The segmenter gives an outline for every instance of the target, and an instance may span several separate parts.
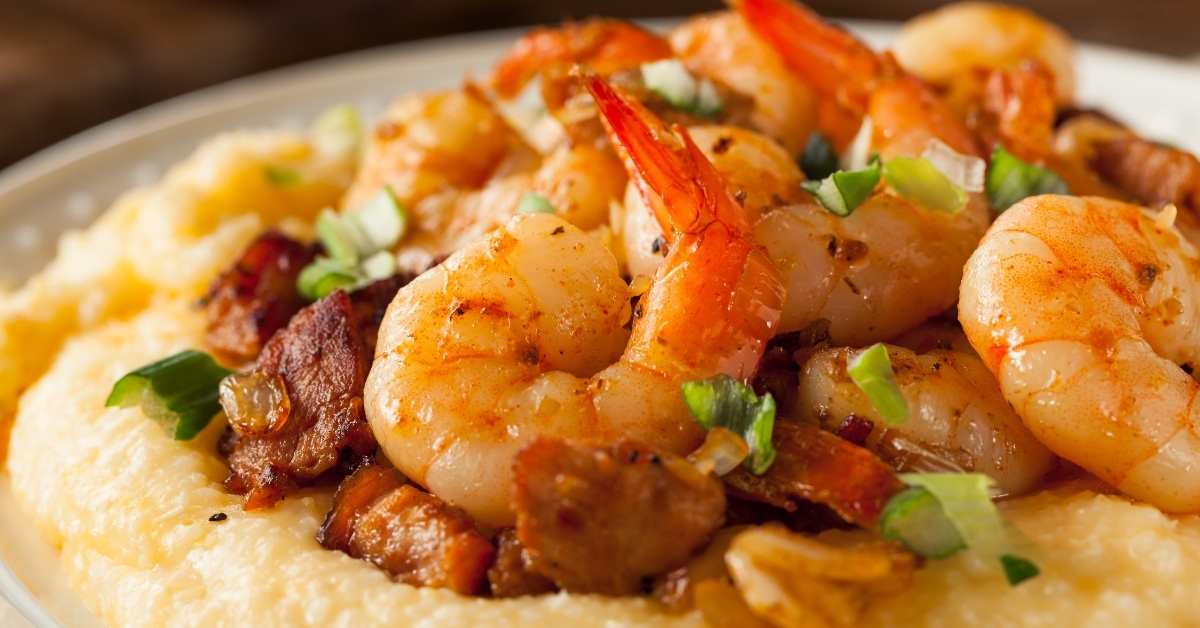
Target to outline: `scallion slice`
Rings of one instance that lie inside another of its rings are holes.
[[[808,180],[821,180],[829,177],[839,170],[838,157],[826,138],[820,132],[814,131],[810,134],[800,161],[800,166]]]
[[[925,488],[911,487],[897,494],[890,499],[881,513],[880,522],[880,534],[885,538],[897,540],[919,556],[937,559],[946,558],[967,546],[955,526],[944,513],[936,497]]]
[[[985,192],[986,162],[977,156],[959,153],[938,138],[931,138],[921,156],[927,160],[952,183],[969,193]]]
[[[554,207],[549,201],[539,194],[535,192],[527,192],[519,201],[516,210],[518,214],[537,213],[547,213],[552,214],[556,213]]]
[[[726,375],[721,375],[710,379],[682,383],[682,392],[685,403],[696,420],[708,431],[716,427],[723,427],[742,437],[750,447],[750,454],[742,465],[758,476],[763,474],[774,461],[776,454],[772,439],[776,408],[774,400],[769,393],[760,397],[749,387]]]
[[[396,273],[397,269],[397,263],[396,256],[389,251],[385,250],[373,255],[362,262],[359,267],[363,279],[367,281],[375,281],[387,278]]]
[[[944,213],[952,215],[959,213],[965,208],[969,200],[968,193],[953,183],[926,158],[894,157],[886,162],[883,167],[884,178],[889,186],[904,199],[927,211]]]
[[[690,73],[679,59],[667,59],[659,61],[643,64],[640,69],[643,82],[646,87],[660,96],[676,108],[704,117],[711,118],[720,114],[723,104],[713,83],[705,78],[696,78]]]
[[[272,166],[267,166],[264,173],[267,179],[274,185],[281,187],[285,187],[295,185],[301,182],[300,175],[296,171]]]
[[[358,110],[352,105],[343,103],[332,107],[321,114],[312,125],[311,131],[317,144],[322,151],[328,153],[352,155],[356,154],[361,147],[363,135],[363,125]]]
[[[356,268],[342,261],[324,257],[318,257],[315,261],[304,268],[299,274],[297,280],[297,290],[306,298],[314,301],[330,294],[336,289],[350,290],[361,282]]]
[[[847,372],[852,380],[866,395],[874,407],[885,421],[892,424],[902,423],[908,419],[909,413],[908,404],[897,384],[886,346],[880,342],[856,354],[847,364]]]
[[[871,195],[881,178],[880,163],[878,157],[873,157],[865,170],[849,171],[838,171],[825,178],[815,181],[806,181],[801,183],[802,188],[812,194],[821,206],[832,213],[844,217],[848,216]]]
[[[218,399],[218,386],[221,380],[234,372],[219,365],[208,354],[193,350],[186,350],[177,354],[139,368],[125,375],[117,381],[105,403],[106,407],[118,406],[124,408],[140,405],[147,416],[160,424],[166,433],[176,440],[192,440],[221,409]]]
[[[1039,570],[1034,563],[1016,554],[1013,544],[1006,531],[1004,521],[991,499],[989,488],[994,482],[984,474],[926,473],[912,473],[898,476],[906,484],[926,490],[936,498],[946,518],[953,524],[968,548],[991,560],[996,560],[1004,572],[1009,583],[1014,586],[1038,574]]]
[[[391,247],[405,235],[408,222],[408,216],[389,186],[385,185],[369,200],[342,215],[348,229],[354,230],[359,247],[359,257],[364,258]]]
[[[354,231],[348,228],[346,223],[339,214],[330,209],[324,209],[318,215],[316,226],[318,237],[329,257],[351,267],[358,260],[360,244]]]
[[[987,172],[986,189],[989,202],[997,211],[1002,212],[1027,197],[1043,194],[1071,194],[1069,186],[1056,174],[1045,168],[1027,163],[998,145],[992,153],[990,167]]]

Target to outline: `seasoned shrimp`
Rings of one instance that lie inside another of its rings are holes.
[[[1064,105],[1073,103],[1075,94],[1074,47],[1070,37],[1055,25],[1022,8],[986,2],[963,2],[951,4],[909,20],[901,27],[893,44],[893,51],[901,65],[908,71],[924,79],[954,92],[965,81],[970,86],[969,76],[976,68],[997,69],[1014,69],[1023,61],[1033,59],[1045,64],[1053,73],[1057,103]]]
[[[800,155],[815,124],[816,107],[812,89],[790,73],[777,53],[758,38],[738,14],[726,11],[696,16],[675,27],[669,34],[670,46],[693,74],[711,78],[753,99],[753,109],[749,121],[752,128],[777,141],[793,156]],[[704,146],[706,142],[696,139],[699,145]]]
[[[995,379],[976,355],[938,348],[921,354],[899,346],[888,346],[888,353],[901,391],[909,407],[909,420],[893,426],[884,421],[858,386],[849,377],[846,366],[854,351],[844,348],[820,350],[809,359],[800,375],[800,405],[804,418],[862,444],[902,472],[979,472],[990,476],[1005,494],[1021,494],[1037,488],[1054,463],[1053,454],[1028,431],[1003,397]]]
[[[522,196],[533,191],[547,199],[559,215],[582,229],[591,230],[607,222],[610,204],[620,198],[627,178],[619,160],[613,154],[587,145],[560,146],[544,157],[529,147],[476,90],[468,89],[418,94],[398,100],[385,113],[372,138],[359,174],[341,203],[344,208],[353,207],[374,195],[386,184],[411,214],[410,234],[400,242],[397,252],[401,270],[423,272],[430,264],[505,223],[513,215]]]
[[[973,193],[966,208],[954,216],[926,211],[887,191],[878,191],[848,217],[838,217],[810,201],[769,207],[765,212],[748,206],[756,236],[788,278],[788,300],[781,325],[783,331],[799,330],[820,317],[831,321],[830,332],[836,345],[861,345],[887,339],[911,328],[954,304],[963,265],[991,220],[984,197]],[[827,98],[841,102],[874,120],[871,149],[884,157],[920,155],[935,137],[963,154],[978,155],[974,140],[962,125],[917,79],[884,70],[887,63],[858,41],[796,5],[778,0],[745,0],[735,4],[751,26],[780,53],[789,66]],[[748,151],[728,151],[726,158],[714,157],[719,169],[730,174],[742,169],[758,173],[741,175],[744,180],[796,180],[795,168],[782,163],[787,153],[747,142]],[[719,143],[700,145],[716,154]],[[852,73],[832,73],[829,68],[848,68]]]
[[[632,334],[626,346],[630,291],[618,274],[615,259],[603,245],[557,217],[543,214],[517,216],[501,229],[463,249],[398,292],[381,325],[376,358],[365,388],[366,414],[385,454],[403,473],[487,525],[510,525],[511,468],[517,451],[539,436],[576,441],[611,442],[630,438],[657,448],[685,454],[698,443],[703,433],[684,407],[678,388],[683,381],[727,374],[744,381],[754,373],[767,340],[775,334],[783,298],[782,280],[764,250],[752,242],[744,215],[713,169],[683,130],[681,149],[651,135],[643,121],[648,112],[593,76],[585,79],[633,170],[649,189],[668,193],[663,222],[673,226],[674,246],[634,312]]]
[[[959,308],[964,331],[988,367],[997,377],[1004,395],[1036,437],[1057,454],[1081,466],[1122,491],[1171,513],[1200,511],[1200,476],[1194,471],[1200,463],[1200,404],[1194,404],[1200,385],[1188,372],[1200,357],[1200,332],[1195,320],[1200,303],[1200,288],[1195,281],[1200,255],[1170,224],[1171,211],[1157,215],[1130,204],[1092,197],[1037,196],[1013,206],[1000,217],[967,264]]]

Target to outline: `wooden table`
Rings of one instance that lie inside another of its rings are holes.
[[[176,95],[240,76],[319,57],[394,42],[454,33],[526,25],[602,13],[621,17],[655,17],[688,14],[722,7],[718,0],[562,0],[435,0],[341,0],[334,2],[311,0],[0,0],[0,121],[0,168],[53,142],[127,112]],[[1192,0],[1046,0],[1041,2],[1023,1],[1059,23],[1079,39],[1186,57],[1200,54],[1200,3]],[[933,0],[814,0],[810,3],[823,14],[840,17],[901,20],[944,3]]]

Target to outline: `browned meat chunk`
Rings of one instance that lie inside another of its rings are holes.
[[[774,464],[761,476],[755,476],[741,467],[723,478],[731,496],[770,504],[790,510],[797,509],[796,499],[800,499],[827,505],[847,521],[871,529],[877,524],[880,513],[891,496],[905,488],[890,468],[869,451],[813,426],[795,420],[782,420],[775,422],[773,440],[777,453]]]
[[[487,576],[492,596],[499,598],[535,595],[554,592],[558,589],[551,580],[532,569],[521,542],[514,528],[505,528],[500,531],[495,539],[497,550],[495,562],[488,571]]]
[[[417,586],[448,588],[462,594],[478,594],[482,590],[487,570],[495,555],[495,547],[476,530],[472,521],[465,513],[449,506],[436,497],[406,483],[394,471],[371,464],[361,468],[339,486],[330,512],[317,538],[327,548],[340,550],[354,557],[371,561],[389,573],[396,581]]]
[[[619,595],[647,592],[654,578],[680,566],[724,522],[725,496],[718,479],[700,474],[691,464],[678,457],[658,453],[643,446],[627,442],[610,447],[579,446],[540,438],[519,454],[515,466],[515,504],[518,536],[525,547],[532,567],[568,590]]]
[[[1200,211],[1200,161],[1189,153],[1139,138],[1129,137],[1096,144],[1092,165],[1100,175],[1132,196],[1135,201],[1157,207],[1173,202],[1183,210]]]
[[[227,364],[240,364],[254,359],[271,336],[285,325],[307,302],[296,290],[296,281],[301,269],[314,260],[314,249],[269,230],[253,242],[233,265],[214,281],[206,298],[206,340],[216,357]]]
[[[376,451],[376,442],[365,419],[362,402],[364,382],[372,358],[380,313],[386,306],[404,278],[392,278],[349,295],[338,291],[300,311],[285,329],[269,340],[258,361],[258,370],[282,378],[292,407],[287,422],[279,429],[256,439],[228,431],[220,450],[228,456],[232,473],[225,483],[230,492],[245,493],[245,509],[270,507],[296,486],[308,485],[331,469],[347,474]]]

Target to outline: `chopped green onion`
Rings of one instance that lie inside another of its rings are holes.
[[[984,474],[926,473],[900,474],[900,479],[910,486],[920,487],[930,492],[938,501],[946,518],[953,524],[970,550],[990,559],[998,561],[1011,585],[1015,585],[1040,573],[1038,568],[1030,561],[1017,555],[1012,548],[1012,542],[1006,530],[1004,521],[991,499],[988,489],[994,482]]]
[[[330,108],[325,111],[316,119],[311,128],[311,132],[317,145],[322,152],[340,154],[355,155],[361,147],[363,135],[363,125],[358,110],[352,105],[343,103]]]
[[[946,213],[952,215],[959,213],[966,207],[969,199],[968,194],[960,187],[953,183],[926,158],[894,157],[886,162],[883,167],[884,177],[891,188],[903,198],[926,211]]]
[[[931,138],[921,156],[927,160],[952,183],[969,193],[978,193],[985,191],[986,162],[978,156],[959,153],[938,138]]]
[[[339,214],[330,209],[324,209],[318,215],[316,226],[318,237],[324,248],[331,258],[347,265],[351,266],[358,260],[360,244],[354,232],[348,228],[346,223]]]
[[[539,194],[535,192],[528,192],[519,201],[516,210],[518,214],[537,213],[545,213],[552,214],[556,213],[554,206],[549,201]]]
[[[763,474],[775,460],[776,452],[771,440],[776,412],[775,402],[769,393],[759,397],[752,388],[738,382],[726,374],[709,379],[682,383],[682,391],[685,403],[696,420],[708,431],[716,427],[723,427],[742,437],[750,447],[750,455],[742,464],[757,476]]]
[[[299,274],[297,280],[297,290],[305,297],[314,301],[329,295],[336,289],[349,290],[360,284],[360,278],[355,268],[341,261],[324,257],[318,257],[315,261],[304,268]]]
[[[711,118],[720,114],[723,105],[713,83],[705,78],[698,79],[691,74],[678,59],[667,59],[641,65],[640,69],[643,82],[646,87],[660,96],[676,108],[704,117]]]
[[[118,406],[124,408],[140,405],[147,416],[157,422],[174,440],[190,440],[202,431],[221,409],[218,399],[218,386],[221,380],[233,372],[217,364],[209,354],[193,350],[187,350],[131,371],[117,381],[105,403],[106,407]]]
[[[839,170],[838,157],[826,138],[819,131],[814,131],[810,134],[800,161],[800,167],[808,180],[821,180],[829,177]]]
[[[955,526],[944,513],[940,504],[931,492],[923,488],[913,487],[898,493],[889,500],[882,512],[880,519],[880,534],[885,538],[898,540],[907,548],[922,557],[943,559],[966,547],[965,542]]]
[[[897,384],[886,346],[880,342],[856,354],[847,364],[847,371],[851,379],[866,395],[874,407],[885,421],[891,424],[903,423],[908,419],[909,411],[908,404]]]
[[[359,269],[363,278],[368,281],[375,281],[387,278],[395,274],[397,270],[397,263],[395,255],[390,252],[385,250],[377,253],[368,258],[361,263]]]
[[[1002,212],[1018,202],[1028,197],[1043,194],[1057,194],[1064,195],[1072,193],[1064,180],[1050,170],[1025,162],[999,145],[994,150],[991,157],[991,164],[987,174],[986,189],[989,202],[997,211]]]
[[[270,183],[277,186],[284,187],[298,184],[301,180],[300,175],[295,171],[271,166],[267,166],[264,172],[266,177]]]
[[[827,177],[817,181],[806,181],[801,183],[802,188],[812,194],[822,207],[836,215],[844,217],[848,216],[871,195],[881,178],[880,163],[878,157],[874,157],[869,161],[867,169],[854,171],[838,171]]]
[[[1015,586],[1023,582],[1040,574],[1040,569],[1032,562],[1018,556],[1011,554],[1004,554],[1000,558],[1006,577],[1010,585]]]
[[[358,252],[361,259],[378,252],[390,248],[405,235],[409,217],[388,185],[384,185],[380,191],[363,204],[341,215],[349,228],[355,230],[360,247]]]
[[[873,119],[869,116],[865,116],[855,136],[847,147],[844,153],[840,156],[839,163],[841,170],[850,171],[860,170],[866,168],[874,154],[872,150],[874,134],[874,128]]]

